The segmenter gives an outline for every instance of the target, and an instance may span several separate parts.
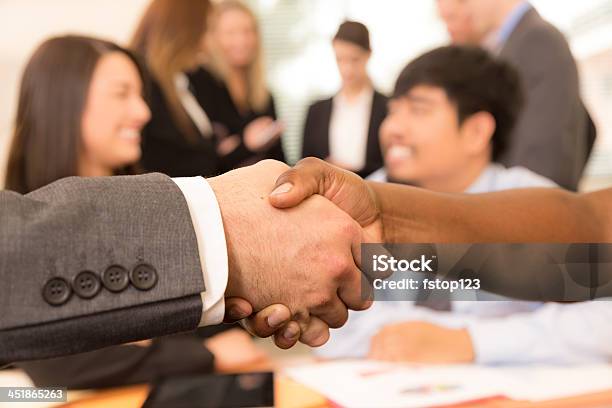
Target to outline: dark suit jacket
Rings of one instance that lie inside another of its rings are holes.
[[[304,128],[302,153],[302,157],[307,157],[311,156],[323,159],[327,158],[330,153],[329,140],[329,129],[333,105],[333,98],[329,98],[315,103],[309,107]],[[387,114],[387,97],[375,91],[373,99],[368,133],[365,164],[364,168],[357,172],[360,176],[365,177],[383,166],[383,161],[380,147],[378,134],[380,126]]]
[[[174,121],[165,97],[160,87],[155,81],[151,81],[148,100],[152,115],[150,121],[143,130],[142,157],[142,167],[147,171],[164,173],[172,177],[195,176],[201,175],[205,177],[218,175],[249,162],[254,162],[254,158],[259,159],[271,158],[284,161],[280,140],[267,151],[257,154],[251,151],[242,143],[228,155],[221,157],[216,152],[219,133],[210,138],[198,137],[193,141],[188,139]],[[240,116],[225,85],[203,68],[187,73],[190,90],[208,117],[217,133],[222,132],[228,135],[235,134],[241,137],[248,119]],[[275,118],[273,100],[268,111],[253,115],[261,116],[269,114]],[[193,131],[199,136],[197,128],[193,124]]]
[[[25,195],[7,191],[0,192],[0,308],[0,367],[4,363],[47,358],[89,351],[109,346],[196,329],[201,319],[202,309],[201,294],[205,289],[195,232],[185,198],[176,184],[163,174],[151,174],[143,176],[84,178],[66,178]],[[113,281],[102,279],[110,266],[116,266]],[[126,284],[114,291],[107,288],[130,277]],[[92,297],[84,296],[97,282],[101,285]],[[145,278],[154,284],[151,288],[143,283]],[[83,282],[76,277],[87,277]]]
[[[236,134],[243,138],[244,129],[252,120],[264,116],[269,116],[276,120],[277,116],[273,97],[271,96],[268,104],[264,110],[260,112],[252,111],[241,113],[236,106],[225,84],[206,69],[201,67],[189,75],[190,82],[194,91],[194,95],[209,117],[215,128],[227,135]],[[232,169],[257,162],[263,159],[273,159],[281,161],[286,161],[280,139],[265,151],[257,153],[250,151],[243,143],[233,152],[219,159],[219,173],[223,173]]]
[[[522,78],[527,99],[525,108],[511,137],[508,149],[499,160],[507,166],[521,165],[551,179],[563,187],[575,190],[580,179],[595,139],[595,127],[580,97],[577,67],[566,40],[561,32],[540,17],[535,9],[530,9],[520,21],[501,50],[500,57],[515,66]]]
[[[250,157],[242,163],[238,163],[238,165],[247,165],[256,163],[258,161],[265,159],[272,159],[284,162],[286,162],[286,158],[282,146],[282,135],[277,141],[267,149],[259,153],[253,153],[252,157]],[[240,117],[243,130],[249,123],[258,118],[266,116],[278,120],[274,98],[271,95],[269,102],[265,109],[259,112],[252,110],[240,113],[237,107],[232,103],[234,112]],[[235,168],[236,166],[230,168]]]
[[[189,140],[184,133],[177,125],[172,115],[165,97],[160,87],[155,81],[151,81],[148,103],[151,111],[151,119],[142,132],[142,166],[146,171],[155,172],[161,172],[172,177],[199,176],[209,177],[219,175],[219,159],[216,152],[216,141],[214,137],[209,138],[197,137],[194,141]],[[199,132],[194,124],[193,130],[199,137]],[[204,109],[208,115],[208,110]]]

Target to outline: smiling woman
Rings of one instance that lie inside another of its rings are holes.
[[[27,193],[61,178],[72,176],[97,176],[136,173],[134,165],[140,158],[140,131],[149,118],[150,112],[142,97],[143,73],[135,57],[128,51],[110,42],[92,38],[76,36],[63,36],[45,41],[34,53],[27,65],[22,78],[14,133],[9,156],[6,179],[6,188],[22,193]]]
[[[78,170],[80,176],[112,175],[116,169],[137,161],[140,157],[140,131],[150,117],[150,112],[142,97],[142,82],[136,67],[126,54],[116,51],[107,54],[100,59],[93,74],[82,120],[83,135],[82,146],[79,157]]]

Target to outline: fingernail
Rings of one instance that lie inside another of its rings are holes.
[[[293,184],[288,182],[286,183],[285,183],[276,188],[270,195],[275,196],[273,195],[278,195],[283,194],[288,192],[292,189],[293,185]]]
[[[273,313],[267,317],[267,324],[272,328],[280,327],[281,325],[285,323],[286,319],[283,317],[281,313]]]
[[[294,325],[290,325],[284,330],[283,335],[283,337],[288,340],[292,340],[298,335],[299,331],[298,327]]]

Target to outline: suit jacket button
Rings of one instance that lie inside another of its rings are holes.
[[[97,275],[93,272],[89,271],[82,271],[77,275],[73,281],[73,289],[76,294],[80,297],[86,299],[92,298],[97,295],[101,288],[101,284],[99,279]]]
[[[154,267],[148,264],[142,263],[134,267],[130,274],[130,280],[133,285],[138,289],[144,291],[149,290],[154,287],[157,282],[158,278],[157,272]]]
[[[72,291],[68,283],[62,278],[57,277],[49,280],[45,285],[43,289],[43,297],[45,301],[49,304],[54,306],[58,306],[63,304],[68,301],[72,293]]]
[[[108,268],[102,273],[102,282],[105,288],[112,292],[120,292],[126,289],[129,284],[128,270],[122,266],[118,265],[113,265]]]

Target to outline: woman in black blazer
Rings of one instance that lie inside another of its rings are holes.
[[[242,119],[233,108],[233,104],[226,87],[206,69],[200,66],[185,75],[189,92],[209,120],[211,131],[206,137],[191,120],[189,124],[196,137],[191,139],[185,138],[185,133],[179,126],[173,116],[168,102],[157,81],[151,79],[148,99],[152,114],[151,119],[143,131],[143,167],[150,171],[159,171],[174,177],[201,175],[206,177],[218,175],[237,167],[255,154],[242,141],[242,137],[250,123],[243,123]],[[230,148],[220,151],[223,140],[227,142],[234,138]]]
[[[273,159],[285,161],[281,140],[282,124],[278,123],[274,100],[267,86],[264,69],[264,60],[261,37],[256,16],[244,3],[234,0],[225,0],[216,5],[211,20],[210,34],[208,40],[206,67],[218,80],[216,85],[222,87],[222,91],[211,89],[200,94],[204,96],[222,93],[223,104],[217,102],[218,108],[226,111],[225,117],[235,118],[236,122],[228,124],[241,130],[245,129],[247,125],[257,120],[261,121],[262,125],[268,124],[266,146],[258,152],[254,152],[243,161],[233,160],[225,160],[225,166],[235,167],[254,163],[262,159]]]
[[[241,119],[232,114],[230,107],[220,112],[219,107],[232,105],[229,95],[223,88],[217,90],[215,99],[206,96],[209,89],[218,85],[218,81],[201,68],[200,63],[207,58],[203,45],[207,30],[207,16],[213,8],[209,0],[192,0],[177,2],[169,0],[154,0],[143,16],[131,42],[131,47],[144,58],[152,80],[149,103],[153,117],[143,132],[142,159],[144,170],[162,172],[170,176],[213,176],[226,171],[250,157],[267,149],[268,145],[265,139],[271,119],[257,119],[247,124],[241,123]],[[217,132],[222,127],[231,133],[226,134]]]
[[[329,159],[330,155],[329,138],[329,133],[331,117],[333,108],[333,98],[329,98],[317,102],[310,106],[308,112],[306,122],[304,128],[302,157],[307,157],[311,156],[323,159]],[[380,147],[378,134],[380,126],[387,114],[387,106],[388,98],[375,90],[370,114],[364,167],[360,169],[349,169],[364,177],[365,177],[384,166]]]
[[[191,123],[187,124],[195,136],[189,139],[184,136],[185,132],[179,126],[173,116],[168,102],[158,82],[151,79],[147,98],[152,113],[150,121],[143,130],[142,157],[142,166],[148,171],[162,172],[172,177],[184,177],[200,175],[206,177],[218,175],[220,171],[220,158],[216,152],[217,142],[212,133],[207,137],[203,137],[195,125]]]
[[[243,138],[251,124],[259,125],[258,121],[264,126],[277,119],[274,101],[271,95],[263,110],[248,109],[244,111],[240,111],[233,100],[225,83],[216,75],[211,72],[208,67],[202,66],[195,71],[189,74],[190,82],[198,102],[206,111],[212,123],[217,140],[223,140],[234,135]],[[250,150],[244,142],[240,143],[233,151],[219,158],[219,171],[223,172],[246,165],[251,164],[263,159],[273,159],[281,161],[286,161],[280,140],[276,138],[269,145],[259,152]]]
[[[363,178],[383,166],[383,161],[378,138],[379,129],[387,113],[387,98],[373,88],[366,69],[371,53],[368,30],[363,24],[355,22],[345,22],[340,27],[333,41],[334,50],[342,82],[342,88],[334,97],[319,101],[310,106],[304,127],[302,157],[314,156],[331,162],[339,166],[355,172]]]

